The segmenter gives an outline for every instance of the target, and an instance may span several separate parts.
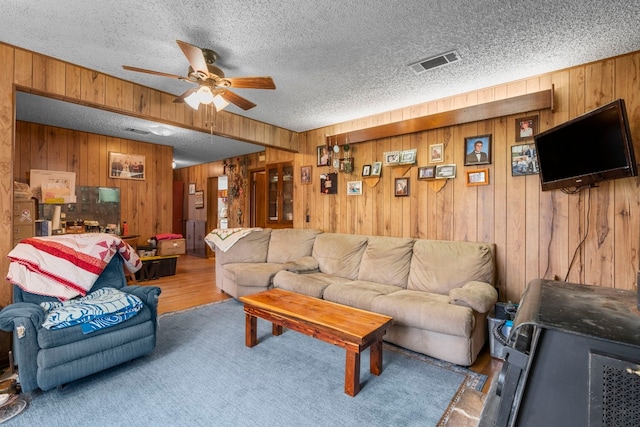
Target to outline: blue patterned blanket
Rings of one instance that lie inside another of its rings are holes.
[[[80,324],[82,329],[85,334],[120,323],[134,316],[141,310],[143,303],[137,296],[112,288],[102,288],[80,298],[61,302],[44,302],[40,303],[47,313],[46,318],[42,326],[48,329],[59,329]]]

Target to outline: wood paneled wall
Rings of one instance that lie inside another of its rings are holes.
[[[455,240],[496,242],[497,248],[498,284],[502,299],[518,301],[527,283],[534,278],[568,277],[569,281],[623,289],[635,289],[640,231],[640,180],[632,178],[603,183],[599,187],[571,196],[558,191],[541,192],[538,175],[513,177],[511,173],[511,146],[515,145],[515,118],[535,114],[539,116],[540,130],[545,130],[618,98],[625,98],[637,155],[640,160],[640,53],[634,53],[444,99],[307,132],[300,136],[301,153],[295,156],[296,170],[305,165],[312,165],[312,185],[301,185],[296,178],[294,226],[316,228],[329,232]],[[349,176],[339,172],[338,195],[326,195],[319,192],[319,174],[330,171],[330,167],[316,167],[316,147],[325,143],[325,136],[370,127],[549,89],[555,85],[555,110],[536,111],[407,135],[354,144],[355,172]],[[374,188],[363,185],[363,196],[346,196],[346,181],[360,180],[361,165],[383,160],[383,152],[418,148],[418,163],[404,175],[410,178],[410,197],[393,197],[394,178],[401,176],[403,169],[384,167],[380,181]],[[492,134],[492,162],[489,166],[490,185],[466,187],[465,172],[476,167],[464,167],[464,137]],[[436,193],[429,182],[417,180],[417,167],[428,165],[428,146],[437,143],[445,144],[445,163],[457,163],[457,176]],[[310,215],[310,223],[304,222],[306,212]]]
[[[121,197],[121,221],[127,221],[131,234],[139,235],[139,243],[144,245],[148,238],[157,234],[171,232],[172,210],[172,159],[173,151],[172,147],[152,144],[24,122],[16,122],[15,161],[13,167],[14,180],[29,184],[29,170],[34,169],[64,171],[76,173],[76,186],[102,186],[119,188]],[[111,151],[145,156],[145,181],[108,178],[108,153]],[[93,219],[88,215],[87,220]]]

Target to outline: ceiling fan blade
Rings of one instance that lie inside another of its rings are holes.
[[[151,74],[166,77],[185,80],[184,79],[186,78],[184,77],[172,74],[144,69],[135,67],[123,65],[123,68],[127,70],[132,71]]]
[[[231,82],[231,86],[235,88],[242,88],[265,89],[276,89],[275,83],[271,77],[237,77],[233,78],[225,78]]]
[[[198,87],[195,87],[188,90],[181,95],[175,98],[173,102],[176,103],[184,103],[186,98],[190,95],[198,90]]]
[[[179,40],[176,41],[186,57],[193,70],[208,75],[209,73],[208,69],[202,50],[196,46],[190,44]]]
[[[234,104],[244,110],[249,110],[257,105],[248,100],[228,90],[224,91],[226,92],[220,94],[222,97],[229,102]]]

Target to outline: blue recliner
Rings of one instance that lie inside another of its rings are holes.
[[[38,303],[45,301],[58,301],[54,298],[26,292],[14,285],[13,303],[0,311],[0,329],[13,332],[13,358],[18,371],[19,382],[23,393],[38,389],[48,390],[144,355],[152,351],[156,345],[157,310],[158,298],[161,291],[159,287],[151,286],[128,286],[125,278],[122,257],[115,255],[96,281],[91,291],[106,287],[112,287],[135,295],[141,299],[145,306],[137,314],[124,322],[84,335],[80,325],[54,330],[46,329],[41,326],[45,319],[45,311]]]

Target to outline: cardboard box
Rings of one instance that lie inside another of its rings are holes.
[[[177,255],[181,255],[186,253],[186,246],[185,239],[170,239],[166,240],[159,240],[157,243],[157,256]]]

